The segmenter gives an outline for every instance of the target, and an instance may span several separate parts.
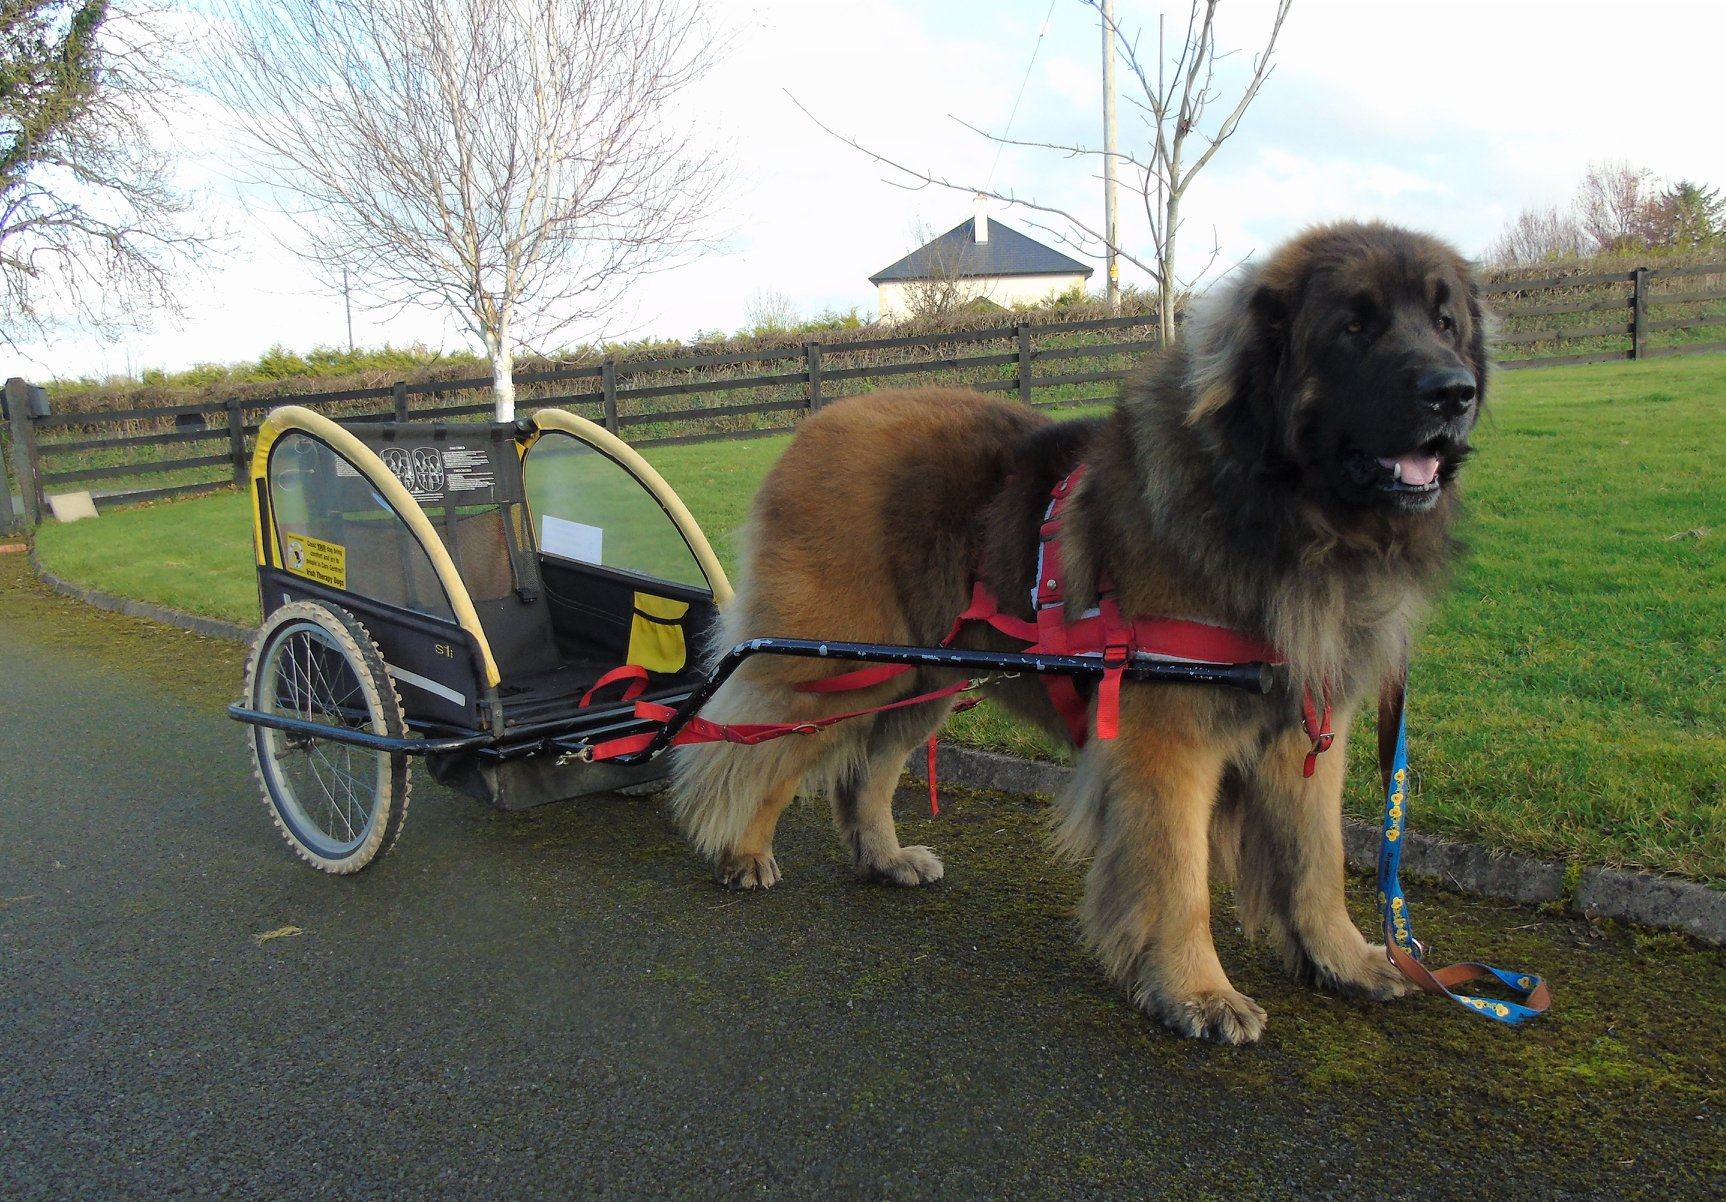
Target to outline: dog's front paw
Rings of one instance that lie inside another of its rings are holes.
[[[1256,1042],[1261,1037],[1267,1022],[1266,1013],[1253,999],[1230,988],[1225,988],[1179,997],[1158,994],[1142,999],[1140,1003],[1150,1014],[1176,1033],[1192,1038],[1205,1039],[1228,1045],[1238,1045]]]
[[[735,890],[754,890],[771,888],[782,879],[775,859],[771,852],[752,854],[729,852],[721,856],[716,865],[716,876],[720,884]]]
[[[938,856],[927,846],[909,846],[878,857],[859,859],[856,869],[863,878],[905,887],[918,886],[940,880],[944,874],[944,866]]]
[[[1351,928],[1347,938],[1334,941],[1328,954],[1321,954],[1317,948],[1304,942],[1291,940],[1284,943],[1284,964],[1291,978],[1321,991],[1374,1000],[1390,1000],[1411,993],[1414,987],[1387,956],[1384,945],[1369,943]]]
[[[1413,992],[1414,986],[1388,957],[1383,944],[1363,944],[1360,954],[1338,970],[1320,970],[1319,987],[1330,987],[1341,993],[1376,1000],[1390,1000]]]

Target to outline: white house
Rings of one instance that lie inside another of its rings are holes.
[[[975,218],[956,227],[868,278],[877,287],[879,312],[883,321],[899,320],[915,313],[983,300],[1004,307],[1038,304],[1086,283],[1094,269],[989,218],[980,208]]]

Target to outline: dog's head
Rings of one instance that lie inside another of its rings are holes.
[[[1222,452],[1257,475],[1280,480],[1340,517],[1368,512],[1418,516],[1439,507],[1469,449],[1468,439],[1484,401],[1487,371],[1484,319],[1472,271],[1457,252],[1433,238],[1384,224],[1344,224],[1314,229],[1284,246],[1214,299],[1187,332],[1193,401],[1186,424],[1213,426]]]

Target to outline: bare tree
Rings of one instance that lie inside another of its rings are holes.
[[[1547,208],[1526,210],[1510,223],[1488,251],[1489,261],[1502,265],[1535,264],[1578,258],[1587,253],[1590,241],[1571,207],[1562,211],[1554,205]]]
[[[1592,164],[1567,207],[1526,210],[1508,225],[1488,253],[1493,262],[1507,265],[1533,263],[1592,255],[1693,249],[1726,241],[1726,205],[1713,190],[1686,179],[1662,190],[1651,171],[1620,162]]]
[[[1176,274],[1176,244],[1184,223],[1182,203],[1192,182],[1234,133],[1271,71],[1271,58],[1293,0],[1280,0],[1262,50],[1254,57],[1249,77],[1221,120],[1210,121],[1220,100],[1218,65],[1232,53],[1218,50],[1214,20],[1221,0],[1193,0],[1184,35],[1165,74],[1159,57],[1146,61],[1139,52],[1140,34],[1129,34],[1105,13],[1101,0],[1080,0],[1100,13],[1115,40],[1134,88],[1123,97],[1139,115],[1144,130],[1139,150],[1115,150],[1116,168],[1126,168],[1148,223],[1151,254],[1135,254],[1123,245],[1113,245],[1116,254],[1147,273],[1158,293],[1161,333],[1165,341],[1172,336],[1176,298],[1184,288],[1193,286],[1216,261],[1215,249],[1204,269],[1182,281]],[[915,181],[970,192],[1059,217],[1077,232],[1071,243],[1092,254],[1109,249],[1112,243],[1102,223],[1011,189],[992,189],[901,164],[816,121],[828,132]],[[1054,151],[1066,157],[1104,157],[1105,151],[1091,145],[1023,141],[989,133],[968,122],[959,123],[998,143]]]
[[[1577,193],[1576,206],[1581,226],[1601,253],[1645,248],[1656,244],[1653,227],[1657,225],[1658,197],[1654,190],[1651,171],[1620,162],[1591,164]]]
[[[787,294],[779,290],[757,289],[745,304],[745,332],[751,335],[759,336],[782,333],[795,329],[801,320],[795,304]]]
[[[1154,84],[1138,51],[1139,35],[1127,36],[1117,23],[1112,29],[1130,75],[1137,81],[1141,95],[1128,97],[1150,134],[1149,155],[1116,152],[1118,161],[1137,176],[1136,188],[1148,220],[1156,264],[1149,267],[1117,248],[1117,253],[1146,269],[1159,291],[1160,333],[1166,342],[1173,334],[1174,301],[1181,285],[1175,274],[1175,247],[1182,223],[1181,206],[1190,183],[1238,128],[1241,120],[1270,73],[1272,54],[1293,0],[1280,0],[1263,51],[1254,58],[1251,76],[1227,114],[1206,133],[1205,115],[1218,96],[1215,88],[1217,63],[1225,56],[1216,47],[1214,23],[1219,0],[1195,0],[1190,10],[1185,37],[1168,74],[1159,69]],[[1197,154],[1188,160],[1188,141],[1198,134]],[[1085,0],[1093,7],[1100,7],[1099,0]]]
[[[906,313],[912,320],[927,321],[942,319],[978,302],[991,301],[989,281],[975,273],[974,223],[984,217],[980,206],[969,233],[964,226],[939,237],[933,236],[927,223],[917,222],[912,229],[916,249],[911,256],[917,275],[902,282],[902,299]]]
[[[0,343],[14,345],[27,333],[44,334],[64,320],[101,332],[145,324],[151,312],[175,309],[174,276],[210,238],[188,227],[189,197],[174,185],[169,158],[152,142],[151,130],[164,124],[173,85],[164,65],[168,47],[151,13],[113,9],[105,0],[8,0],[0,9]]]
[[[515,351],[609,312],[619,288],[645,271],[664,267],[697,245],[717,184],[717,159],[696,147],[688,126],[673,119],[672,104],[709,67],[716,52],[700,0],[232,0],[210,91],[235,114],[255,151],[258,174],[305,237],[297,250],[334,280],[344,267],[386,306],[415,305],[457,313],[491,359],[498,419],[513,418]]]

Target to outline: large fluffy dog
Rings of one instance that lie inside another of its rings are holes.
[[[1087,464],[1063,525],[1071,613],[1096,604],[1099,572],[1110,572],[1124,613],[1188,618],[1261,634],[1288,660],[1269,696],[1210,686],[1129,681],[1120,692],[1118,738],[1088,740],[1059,811],[1058,845],[1093,859],[1080,915],[1087,941],[1143,1008],[1180,1033],[1236,1043],[1258,1039],[1266,1019],[1259,1005],[1230,986],[1210,937],[1210,872],[1234,878],[1246,928],[1269,933],[1289,972],[1322,988],[1383,999],[1405,992],[1397,971],[1346,915],[1340,811],[1347,729],[1362,700],[1406,652],[1411,623],[1446,572],[1458,503],[1453,484],[1481,403],[1486,369],[1482,315],[1468,265],[1440,241],[1385,225],[1347,224],[1312,230],[1283,247],[1213,299],[1104,420],[1053,423],[1023,406],[962,391],[924,389],[841,400],[808,420],[759,493],[751,519],[746,575],[718,639],[724,647],[760,635],[932,644],[946,635],[980,577],[1012,612],[1028,616],[1039,528],[1054,483]],[[840,836],[861,875],[907,886],[939,880],[943,864],[928,848],[899,846],[889,805],[906,756],[940,724],[950,703],[935,700],[749,749],[722,743],[683,751],[673,804],[684,828],[731,887],[766,888],[780,880],[772,839],[780,814],[799,790],[826,789]],[[705,713],[718,721],[802,720],[927,691],[952,679],[921,669],[860,693],[812,694],[794,686],[856,665],[757,656],[722,690]],[[1301,699],[1329,692],[1337,741],[1308,778]],[[995,695],[1062,738],[1067,730],[1037,681],[1012,681]],[[979,625],[961,643],[1016,649],[1018,645]]]

